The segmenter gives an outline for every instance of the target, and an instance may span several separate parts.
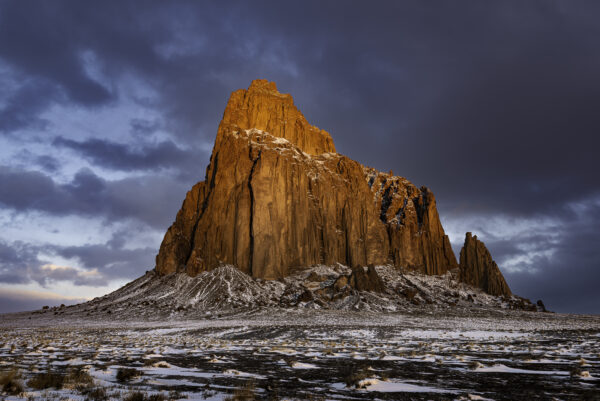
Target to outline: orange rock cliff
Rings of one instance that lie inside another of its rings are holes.
[[[296,107],[290,94],[280,94],[274,83],[263,80],[254,80],[248,89],[233,92],[225,109],[204,181],[198,183],[188,192],[174,223],[167,231],[156,259],[156,271],[162,275],[181,271],[193,276],[225,264],[231,264],[255,278],[275,279],[287,276],[292,272],[314,264],[359,266],[389,264],[430,274],[442,274],[459,266],[440,221],[433,193],[424,187],[418,188],[404,178],[377,171],[337,153],[330,134],[310,124]]]

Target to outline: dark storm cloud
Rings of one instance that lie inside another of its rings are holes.
[[[527,294],[532,298],[544,300],[548,308],[560,312],[578,311],[584,313],[597,313],[600,309],[600,299],[597,295],[600,272],[597,265],[600,258],[600,250],[597,245],[600,240],[598,229],[600,225],[600,219],[596,215],[594,219],[582,222],[578,222],[567,227],[564,235],[559,242],[547,246],[553,252],[548,256],[540,256],[533,259],[530,263],[529,269],[537,271],[533,274],[526,269],[521,272],[508,273],[505,278],[510,282],[515,293]]]
[[[166,168],[178,168],[182,171],[192,169],[200,152],[196,150],[184,150],[178,147],[171,141],[164,141],[135,148],[131,146],[101,139],[90,139],[83,142],[58,137],[53,141],[53,145],[64,147],[74,150],[97,165],[105,168],[128,171],[137,170],[158,170]]]
[[[89,170],[81,170],[74,177],[72,181],[66,184],[58,184],[50,177],[41,172],[16,169],[0,165],[0,205],[18,212],[39,211],[58,216],[78,215],[90,217],[103,217],[108,223],[128,219],[142,222],[153,228],[166,229],[174,219],[175,213],[180,206],[188,187],[170,178],[152,175],[111,181],[102,179]]]
[[[128,217],[164,229],[173,218],[187,187],[159,174],[161,169],[178,170],[175,175],[189,184],[202,179],[209,154],[193,150],[212,142],[229,92],[247,86],[254,77],[275,80],[282,92],[290,92],[309,121],[331,132],[338,150],[363,163],[407,177],[417,185],[427,185],[435,192],[442,219],[499,218],[528,221],[551,219],[560,235],[530,232],[516,238],[502,237],[491,224],[473,228],[484,230],[497,261],[528,255],[529,249],[554,249],[556,257],[533,256],[521,266],[526,273],[508,276],[512,286],[534,295],[536,287],[516,284],[528,281],[552,288],[577,276],[597,281],[598,258],[585,252],[595,248],[590,239],[599,237],[600,225],[586,227],[571,206],[600,196],[597,164],[600,94],[599,3],[583,1],[531,1],[427,3],[420,1],[362,3],[329,1],[309,2],[251,2],[203,3],[181,1],[136,3],[111,1],[94,4],[61,1],[33,6],[26,2],[5,2],[0,5],[0,61],[7,67],[1,79],[13,84],[0,105],[0,131],[9,133],[25,126],[45,127],[44,113],[56,104],[93,108],[118,104],[124,83],[139,82],[157,93],[157,99],[136,99],[150,114],[143,119],[132,119],[129,129],[135,141],[116,143],[102,137],[83,139],[65,133],[53,146],[66,147],[96,165],[122,171],[154,171],[139,178],[107,181],[83,170],[69,184],[57,184],[47,175],[34,171],[0,169],[0,203],[16,211],[40,210],[51,214],[101,216],[108,222]],[[144,142],[159,129],[173,135],[172,141]],[[576,308],[585,306],[567,303],[566,297],[555,305]],[[578,273],[572,277],[565,265],[573,266]],[[588,298],[592,298],[590,287],[582,284]],[[576,247],[571,241],[586,232]]]
[[[63,90],[72,101],[85,105],[99,105],[111,99],[111,94],[104,86],[93,80],[85,70],[81,54],[86,46],[81,42],[92,27],[86,26],[85,21],[78,21],[79,10],[69,7],[58,8],[51,4],[38,4],[15,2],[4,2],[0,14],[0,56],[14,69],[31,77],[55,83]],[[94,12],[94,7],[90,7],[90,13]]]
[[[331,19],[329,24],[315,23],[310,7],[299,14],[308,18],[297,18],[290,28],[269,25],[267,29],[280,29],[296,43],[309,47],[311,42],[295,36],[297,32],[307,32],[308,37],[324,36],[326,45],[316,45],[321,55],[318,64],[308,63],[307,80],[322,76],[320,64],[336,72],[328,75],[327,93],[312,102],[311,120],[332,131],[339,149],[357,159],[385,170],[391,168],[419,184],[425,184],[434,190],[445,212],[465,207],[470,211],[514,214],[549,213],[563,204],[598,192],[599,186],[594,167],[600,121],[596,111],[600,82],[595,72],[600,68],[596,38],[600,36],[600,28],[593,17],[575,3],[572,7],[563,7],[564,3],[535,3],[521,8],[516,3],[504,2],[464,8],[444,5],[433,7],[411,5],[374,10],[363,16],[358,9],[342,10],[338,17],[330,15],[326,7],[319,15]],[[310,61],[314,50],[303,56]],[[316,26],[309,30],[303,24]]]

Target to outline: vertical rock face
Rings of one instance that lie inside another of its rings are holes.
[[[510,296],[511,292],[504,278],[497,265],[493,260],[485,245],[469,232],[466,235],[465,242],[460,254],[459,276],[459,280],[463,282],[482,289],[488,294]]]
[[[405,179],[376,171],[335,152],[335,147],[328,133],[310,125],[294,105],[290,95],[279,93],[273,83],[260,80],[252,83],[248,89],[234,92],[229,100],[218,132],[205,181],[197,184],[189,191],[174,224],[168,229],[156,260],[156,271],[161,274],[183,271],[192,276],[217,267],[222,263],[232,264],[253,277],[269,279],[284,277],[294,270],[316,264],[357,266],[393,264],[399,267],[416,269],[428,274],[441,274],[458,264],[439,220],[434,195],[426,188],[417,188]]]
[[[426,274],[433,275],[444,274],[447,270],[457,267],[456,259],[448,238],[445,234],[438,215],[435,198],[432,192],[426,187],[418,188],[404,178],[376,171],[375,169],[366,168],[367,181],[373,194],[380,219],[384,223],[390,246],[390,258],[395,265],[400,267],[405,266],[415,268]]]

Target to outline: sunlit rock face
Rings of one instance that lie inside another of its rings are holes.
[[[484,243],[474,236],[469,231],[466,235],[465,242],[460,254],[460,259],[459,280],[467,284],[480,288],[488,294],[500,296],[510,296],[511,292],[504,278],[497,265],[492,258]]]
[[[267,132],[273,136],[286,139],[306,153],[312,155],[318,155],[324,153],[335,153],[336,151],[333,141],[329,133],[315,126],[309,124],[304,116],[295,106],[291,95],[279,93],[275,83],[264,80],[254,80],[247,90],[241,89],[232,93],[225,109],[223,117],[219,127],[215,144],[215,151],[220,148],[221,141],[233,132],[249,129],[255,129]]]
[[[352,267],[389,264],[430,274],[442,274],[458,266],[449,241],[440,222],[434,195],[426,187],[418,188],[406,179],[377,171],[337,153],[331,137],[327,132],[309,124],[300,111],[296,108],[290,95],[279,93],[274,83],[258,79],[246,90],[239,90],[232,93],[220,124],[205,180],[195,185],[188,193],[174,223],[167,231],[156,259],[156,271],[162,275],[180,271],[192,276],[228,263],[255,278],[274,279],[285,277],[298,270],[315,264],[330,265],[337,263]]]

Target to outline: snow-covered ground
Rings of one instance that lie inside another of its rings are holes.
[[[495,400],[544,399],[597,399],[600,394],[600,317],[500,310],[495,313],[486,310],[426,309],[420,311],[383,313],[330,310],[265,308],[250,314],[213,315],[205,319],[120,320],[114,315],[108,318],[69,315],[39,314],[2,315],[0,322],[0,386],[7,372],[12,371],[23,385],[23,394],[5,395],[7,399],[125,399],[138,391],[146,394],[146,399],[254,399],[407,399],[491,399]],[[50,374],[65,377],[62,388],[35,389],[30,379]],[[129,379],[118,381],[119,370],[136,369]]]

